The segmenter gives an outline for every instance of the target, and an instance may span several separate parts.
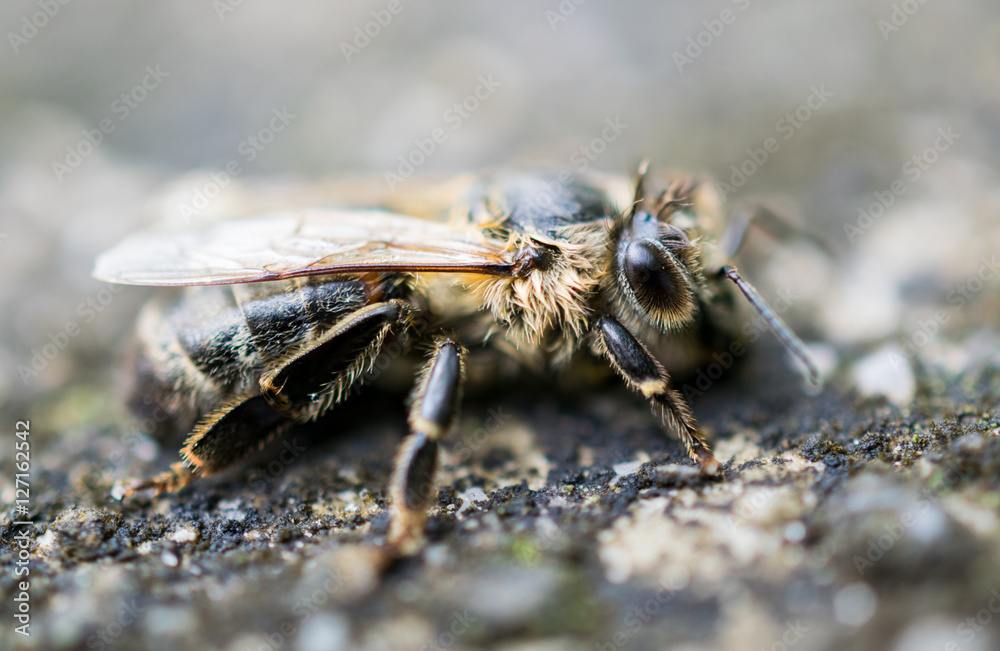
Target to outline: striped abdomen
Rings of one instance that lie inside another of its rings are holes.
[[[376,301],[406,297],[409,285],[397,277],[336,278],[315,276],[276,282],[186,288],[170,302],[155,301],[145,307],[139,323],[140,348],[134,363],[135,387],[131,405],[140,416],[150,416],[159,421],[163,414],[176,421],[179,428],[187,429],[195,418],[216,406],[227,397],[255,392],[261,374],[298,348],[313,342],[333,325],[359,308]]]

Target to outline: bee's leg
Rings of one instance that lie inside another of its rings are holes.
[[[600,349],[629,387],[650,400],[654,411],[660,418],[664,425],[678,436],[684,444],[689,454],[700,466],[704,474],[713,475],[718,472],[719,464],[699,429],[689,407],[681,394],[670,388],[670,377],[662,365],[654,358],[646,347],[638,340],[614,317],[604,316],[597,320],[596,329]]]
[[[399,553],[411,554],[421,546],[429,506],[435,493],[434,483],[438,459],[438,443],[452,428],[458,419],[465,369],[464,357],[466,352],[452,337],[442,337],[437,340],[431,358],[419,374],[411,394],[408,420],[410,432],[397,453],[390,490],[393,506],[388,537],[389,544]]]
[[[127,482],[124,496],[128,497],[136,492],[151,489],[157,494],[179,490],[199,476],[207,476],[235,465],[261,449],[287,430],[288,420],[276,411],[259,395],[247,395],[232,399],[204,417],[188,437],[180,453],[183,461],[173,464],[170,470],[150,479]]]
[[[374,362],[388,333],[409,327],[412,308],[402,301],[394,300],[364,307],[346,317],[315,342],[294,351],[260,379],[260,394],[244,395],[228,401],[202,419],[190,435],[181,451],[183,462],[174,464],[171,470],[154,478],[129,483],[125,496],[146,489],[155,489],[157,494],[182,488],[198,476],[207,476],[236,465],[284,433],[293,421],[302,422],[316,418],[345,397],[348,390]]]
[[[833,249],[828,241],[816,233],[792,223],[788,217],[761,204],[741,205],[732,212],[727,225],[717,245],[727,258],[731,258],[737,254],[744,243],[746,234],[751,227],[757,227],[778,240],[787,240],[796,235],[802,237],[811,242],[830,255],[834,255]]]
[[[345,398],[351,387],[357,384],[375,361],[387,336],[392,332],[404,335],[412,326],[413,308],[403,301],[393,300],[366,306],[349,315],[324,334],[318,342],[294,351],[260,378],[261,393],[275,410],[297,421],[313,420]]]

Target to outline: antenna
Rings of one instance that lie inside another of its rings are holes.
[[[771,308],[752,285],[741,277],[735,268],[728,266],[723,266],[719,273],[733,281],[757,311],[766,321],[775,335],[792,355],[800,361],[806,371],[805,375],[814,384],[819,384],[819,373],[803,342]]]
[[[628,216],[630,220],[634,216],[645,196],[644,186],[649,166],[649,159],[643,159],[640,163],[638,167],[632,206]]]

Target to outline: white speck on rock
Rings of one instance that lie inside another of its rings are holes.
[[[659,481],[664,483],[671,482],[681,483],[695,479],[699,477],[700,471],[694,467],[677,464],[664,464],[656,467],[657,477]]]
[[[612,468],[617,476],[624,476],[636,473],[640,468],[643,462],[643,461],[638,460],[636,461],[621,463],[613,465]]]
[[[198,540],[199,534],[197,530],[193,528],[185,527],[186,528],[181,528],[174,531],[168,536],[168,539],[177,543],[183,543],[192,542]]]
[[[56,543],[56,537],[51,528],[44,534],[37,539],[37,549],[40,551],[46,551],[54,547]]]
[[[883,395],[896,404],[902,406],[906,405],[912,400],[916,387],[915,379],[909,361],[904,354],[903,350],[898,344],[892,343],[884,346],[868,356],[856,362],[852,370],[852,379],[859,392],[864,396]]]
[[[473,509],[478,502],[483,502],[488,500],[488,496],[483,489],[476,487],[472,487],[458,496],[464,502],[455,515],[460,515],[468,511]]]

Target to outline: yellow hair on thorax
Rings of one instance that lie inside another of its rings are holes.
[[[607,228],[602,224],[574,228],[566,234],[566,239],[554,240],[535,234],[512,234],[506,249],[514,251],[533,246],[546,246],[554,252],[553,263],[547,269],[534,269],[525,277],[499,277],[483,279],[472,287],[499,326],[504,329],[506,338],[527,358],[539,351],[552,356],[552,362],[557,365],[564,363],[579,346],[590,325],[594,299],[599,289],[606,265],[602,263],[606,253],[602,244]]]

